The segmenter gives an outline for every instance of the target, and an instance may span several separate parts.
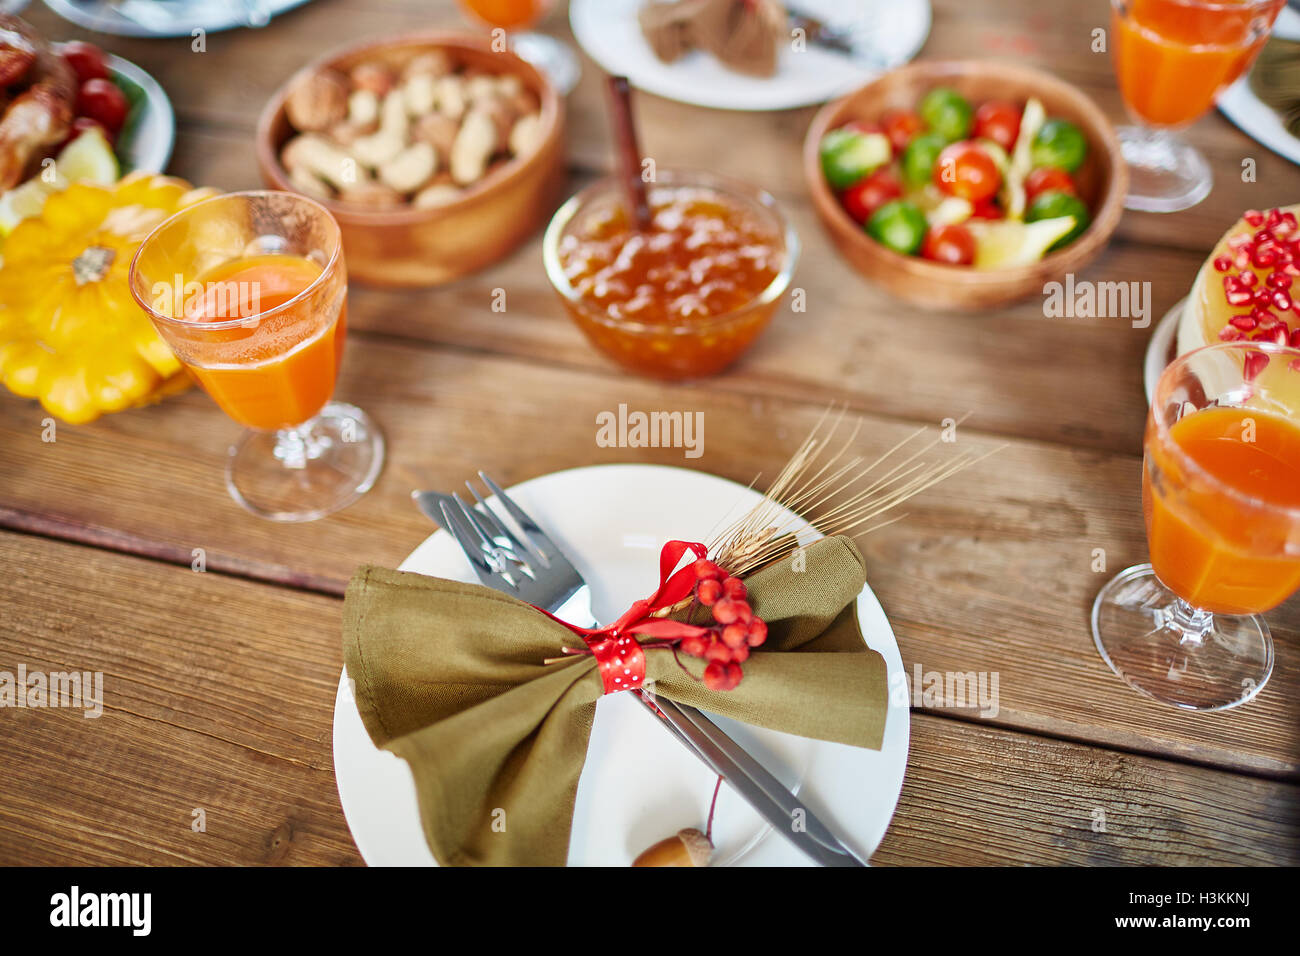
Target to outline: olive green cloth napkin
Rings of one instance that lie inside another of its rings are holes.
[[[345,661],[362,719],[374,743],[406,759],[414,775],[425,836],[435,857],[444,865],[562,865],[566,862],[574,801],[601,682],[594,660],[586,655],[548,665],[542,660],[559,656],[561,646],[582,647],[581,638],[522,602],[483,587],[375,567],[362,567],[347,590],[343,628]],[[646,650],[647,674],[656,694],[745,722],[808,737],[880,749],[888,701],[884,660],[865,646],[857,626],[855,600],[865,582],[862,556],[850,539],[836,536],[809,545],[798,562],[791,558],[753,574],[747,581],[750,604],[769,625],[768,640],[745,661],[743,682],[733,691],[712,692],[683,672],[669,650]],[[682,658],[696,672],[702,661]]]

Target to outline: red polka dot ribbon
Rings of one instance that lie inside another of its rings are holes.
[[[683,556],[689,552],[697,559],[707,558],[707,547],[699,543],[669,541],[662,550],[660,558],[661,574],[659,588],[649,598],[637,601],[611,625],[594,629],[582,628],[561,620],[543,609],[537,609],[582,638],[596,661],[605,693],[642,688],[646,674],[645,651],[637,638],[646,637],[668,641],[706,633],[706,628],[654,616],[655,612],[672,607],[691,593],[699,577],[694,569],[694,560],[675,571]]]

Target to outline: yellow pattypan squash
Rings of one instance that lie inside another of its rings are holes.
[[[87,423],[102,414],[149,402],[190,384],[187,374],[129,293],[128,270],[137,247],[156,226],[179,209],[216,194],[214,189],[195,189],[182,179],[146,173],[131,173],[110,187],[80,181],[49,197],[39,215],[19,222],[6,239],[0,269],[0,381],[17,395],[38,398],[49,413],[69,423]]]

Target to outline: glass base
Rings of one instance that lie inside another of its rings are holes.
[[[546,34],[527,32],[510,34],[510,45],[514,52],[546,76],[562,97],[567,94],[576,86],[581,74],[581,66],[575,54],[568,45]]]
[[[1274,660],[1273,645],[1267,624],[1260,616],[1213,615],[1190,607],[1158,580],[1149,563],[1125,569],[1099,592],[1092,610],[1092,631],[1099,653],[1114,672],[1133,688],[1156,700],[1187,710],[1205,711],[1224,710],[1244,703],[1259,693],[1271,675]]]
[[[348,506],[371,488],[381,470],[386,453],[383,436],[365,412],[350,404],[329,402],[316,417],[299,426],[276,432],[249,430],[230,448],[226,472],[227,488],[234,499],[253,514],[272,520],[290,522],[311,521]]]
[[[1210,193],[1213,181],[1210,166],[1202,154],[1170,131],[1139,126],[1125,126],[1117,130],[1123,156],[1129,167],[1130,180],[1125,202],[1126,208],[1155,212],[1174,212],[1195,206]]]

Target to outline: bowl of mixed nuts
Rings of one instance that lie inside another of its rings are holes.
[[[298,71],[270,101],[259,119],[257,150],[262,175],[270,187],[307,194],[325,204],[340,223],[349,275],[362,282],[392,286],[427,286],[449,281],[501,259],[541,227],[555,209],[563,183],[563,101],[538,70],[511,52],[495,50],[489,37],[449,32],[416,35],[370,43],[332,54]]]

